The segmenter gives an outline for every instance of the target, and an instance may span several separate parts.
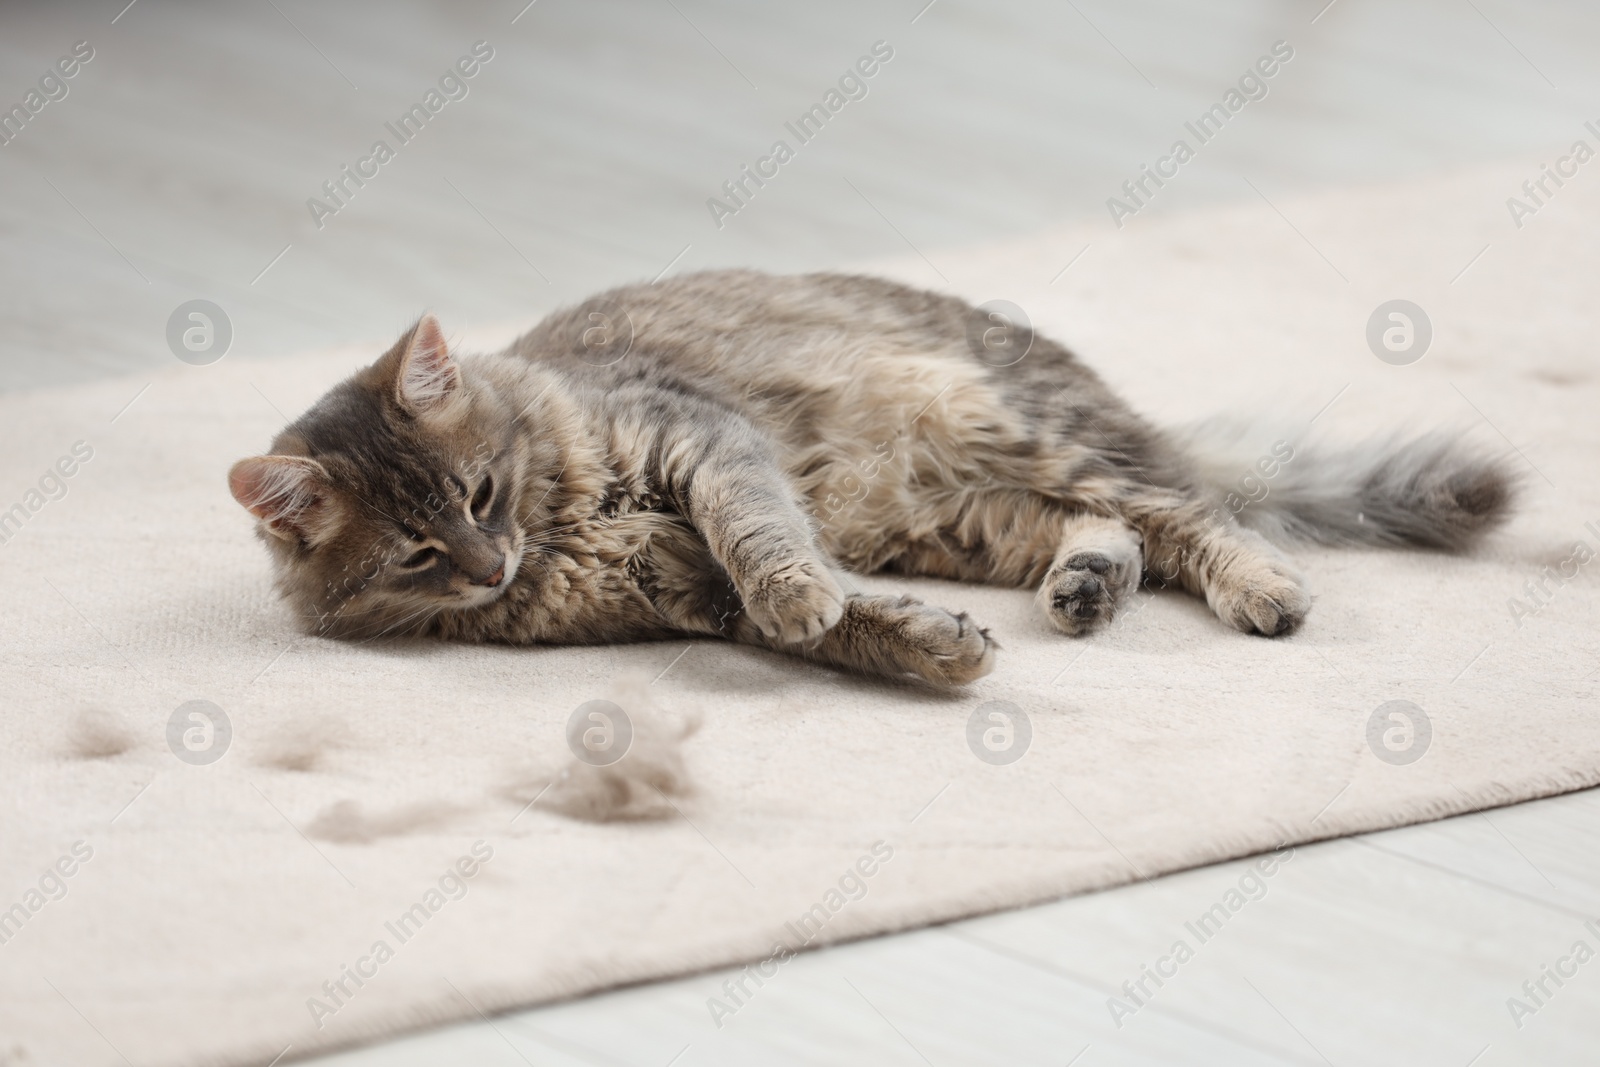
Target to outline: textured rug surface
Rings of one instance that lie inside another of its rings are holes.
[[[0,508],[22,507],[0,548],[0,728],[0,1063],[261,1064],[424,1025],[768,955],[810,914],[814,945],[1026,904],[1296,842],[1404,824],[1600,782],[1600,623],[1593,552],[1600,552],[1600,382],[1589,310],[1600,270],[1598,190],[1576,183],[1518,231],[1503,206],[1524,175],[1495,169],[1402,185],[1259,202],[1197,216],[1096,223],[997,246],[874,266],[907,281],[1021,305],[1037,328],[1066,341],[1147,414],[1166,423],[1227,411],[1265,412],[1283,427],[1258,448],[1308,431],[1351,436],[1392,425],[1463,424],[1513,452],[1528,478],[1517,520],[1471,557],[1303,549],[1317,601],[1304,632],[1277,642],[1232,633],[1183,595],[1145,592],[1107,632],[1076,642],[1051,633],[1025,592],[869,578],[866,589],[906,588],[990,625],[1003,647],[995,674],[955,696],[856,680],[770,654],[704,642],[568,650],[341,644],[298,637],[270,589],[266,556],[225,487],[224,471],[381,346],[204,366],[0,399]],[[635,825],[583,825],[504,795],[503,782],[563,762],[568,715],[627,675],[642,675],[665,710],[704,717],[685,752],[699,790],[666,819]],[[1397,366],[1368,348],[1368,317],[1390,299],[1409,299],[1427,311],[1433,336],[1421,360]]]

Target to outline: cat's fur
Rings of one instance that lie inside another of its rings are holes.
[[[229,475],[234,496],[258,517],[283,593],[313,631],[341,637],[411,634],[522,644],[620,642],[688,635],[720,636],[874,674],[961,685],[990,670],[994,644],[972,620],[904,597],[844,594],[838,571],[890,571],[1037,589],[1037,604],[1060,631],[1079,635],[1107,622],[1142,578],[1154,576],[1203,597],[1220,619],[1246,633],[1285,635],[1303,621],[1311,602],[1298,571],[1261,536],[1237,522],[1189,449],[1145,423],[1065,348],[1039,335],[1014,362],[968,343],[976,311],[961,300],[869,277],[716,271],[616,290],[551,316],[501,354],[455,357],[434,318],[425,317],[378,361],[334,389],[278,436],[269,455],[240,461]],[[1433,436],[1298,462],[1272,496],[1241,515],[1274,531],[1336,542],[1464,548],[1508,514],[1514,481],[1505,465],[1452,438]]]

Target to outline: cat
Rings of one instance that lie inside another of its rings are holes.
[[[879,279],[825,273],[788,277],[731,269],[617,289],[551,315],[501,353],[457,356],[435,317],[425,315],[384,356],[332,390],[276,437],[268,454],[238,461],[228,474],[232,495],[251,512],[275,563],[278,587],[311,632],[356,640],[393,634],[521,644],[617,643],[693,635],[731,639],[863,673],[959,687],[992,669],[996,642],[971,618],[901,596],[847,592],[847,573],[892,572],[1036,589],[1036,604],[1059,631],[1077,636],[1105,626],[1144,579],[1201,596],[1220,620],[1241,632],[1278,637],[1300,626],[1312,604],[1303,578],[1256,526],[1282,539],[1464,550],[1509,516],[1518,479],[1505,461],[1442,432],[1273,465],[1273,492],[1241,508],[1192,444],[1147,424],[1063,346],[955,298]]]

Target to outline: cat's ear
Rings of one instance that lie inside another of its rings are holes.
[[[287,540],[314,543],[332,526],[331,486],[326,469],[314,460],[302,457],[270,455],[248,458],[235,463],[229,473],[229,485],[235,499],[255,516],[273,534]]]
[[[412,332],[401,356],[394,386],[396,400],[403,409],[415,415],[424,415],[439,411],[449,402],[461,385],[459,367],[451,357],[441,325],[435,316],[427,314],[421,318]]]

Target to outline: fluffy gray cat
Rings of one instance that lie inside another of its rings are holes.
[[[1249,524],[1283,537],[1462,550],[1509,514],[1514,480],[1505,463],[1439,434],[1273,465],[1272,494],[1243,507],[1191,448],[1147,425],[1065,348],[1043,337],[998,336],[1022,356],[1000,360],[968,340],[992,330],[989,319],[961,300],[870,277],[718,271],[615,290],[551,316],[500,354],[456,356],[429,315],[374,364],[336,387],[279,435],[269,454],[240,461],[229,474],[232,493],[254,515],[275,562],[279,588],[313,632],[354,639],[394,634],[519,643],[610,643],[690,635],[728,638],[871,674],[961,685],[989,672],[995,645],[969,618],[904,597],[844,593],[839,570],[921,575],[1036,589],[1038,606],[1059,630],[1076,636],[1106,623],[1145,577],[1202,596],[1219,619],[1244,633],[1286,635],[1303,621],[1311,602],[1298,571]]]

